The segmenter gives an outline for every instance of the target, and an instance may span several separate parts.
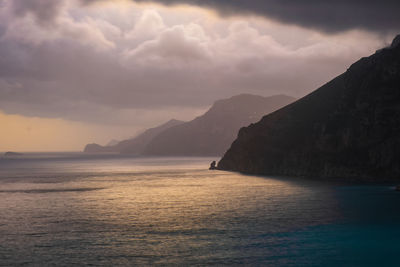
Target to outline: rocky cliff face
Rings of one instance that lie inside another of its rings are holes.
[[[242,94],[231,98],[217,101],[205,114],[191,121],[168,129],[157,136],[148,144],[144,151],[144,155],[171,156],[221,156],[228,148],[237,135],[238,130],[242,127],[259,120],[264,115],[274,111],[296,100],[290,96],[281,95],[266,97],[246,94]]]
[[[400,35],[393,42],[392,46],[378,51],[372,56],[360,60],[354,64],[344,73],[312,93],[290,105],[264,117],[260,122],[241,129],[237,138],[218,164],[218,169],[237,171],[252,174],[302,176],[326,178],[349,178],[369,180],[400,180]]]

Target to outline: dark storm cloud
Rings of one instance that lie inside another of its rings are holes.
[[[333,33],[353,29],[362,29],[370,31],[387,33],[387,32],[400,30],[400,0],[337,0],[333,1],[311,0],[197,0],[133,0],[136,2],[157,2],[165,5],[186,4],[200,6],[210,8],[217,11],[222,15],[247,15],[252,14],[259,15],[274,19],[284,23],[295,24],[306,27]],[[23,16],[29,13],[33,14],[37,21],[43,25],[52,23],[59,13],[60,10],[65,1],[61,0],[13,0],[13,8],[16,15]],[[104,0],[79,0],[79,4],[86,5],[96,2],[106,1]]]
[[[400,0],[332,0],[328,1],[318,0],[161,0],[135,0],[138,2],[157,2],[168,5],[175,4],[185,4],[202,6],[214,9],[223,15],[232,15],[255,14],[275,19],[282,22],[294,24],[317,29],[327,32],[335,32],[353,29],[361,29],[378,32],[396,31],[400,29]]]

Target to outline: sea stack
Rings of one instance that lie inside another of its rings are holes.
[[[216,166],[216,161],[212,161],[210,165],[209,170],[213,170],[217,169]]]

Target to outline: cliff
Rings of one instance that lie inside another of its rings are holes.
[[[218,169],[236,171],[251,174],[316,177],[321,178],[342,178],[373,181],[400,180],[400,36],[398,36],[390,47],[377,51],[374,55],[362,59],[355,63],[345,72],[309,95],[263,118],[260,122],[241,129],[236,139],[218,164]]]
[[[227,99],[216,101],[210,109],[203,115],[189,122],[167,129],[154,138],[146,147],[142,153],[146,155],[167,156],[221,156],[228,148],[237,135],[238,130],[242,127],[259,120],[264,115],[274,111],[296,100],[290,96],[281,95],[266,97],[246,94],[242,94]]]

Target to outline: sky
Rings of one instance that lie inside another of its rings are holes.
[[[302,97],[346,70],[355,61],[389,44],[395,35],[400,32],[400,1],[354,0],[320,1],[314,0],[167,0],[162,1],[134,0],[0,0],[0,151],[79,151],[89,142],[105,144],[112,139],[124,139],[132,137],[147,128],[156,126],[171,119],[190,120],[206,111],[215,100],[243,93],[248,93],[266,96],[281,94]]]

